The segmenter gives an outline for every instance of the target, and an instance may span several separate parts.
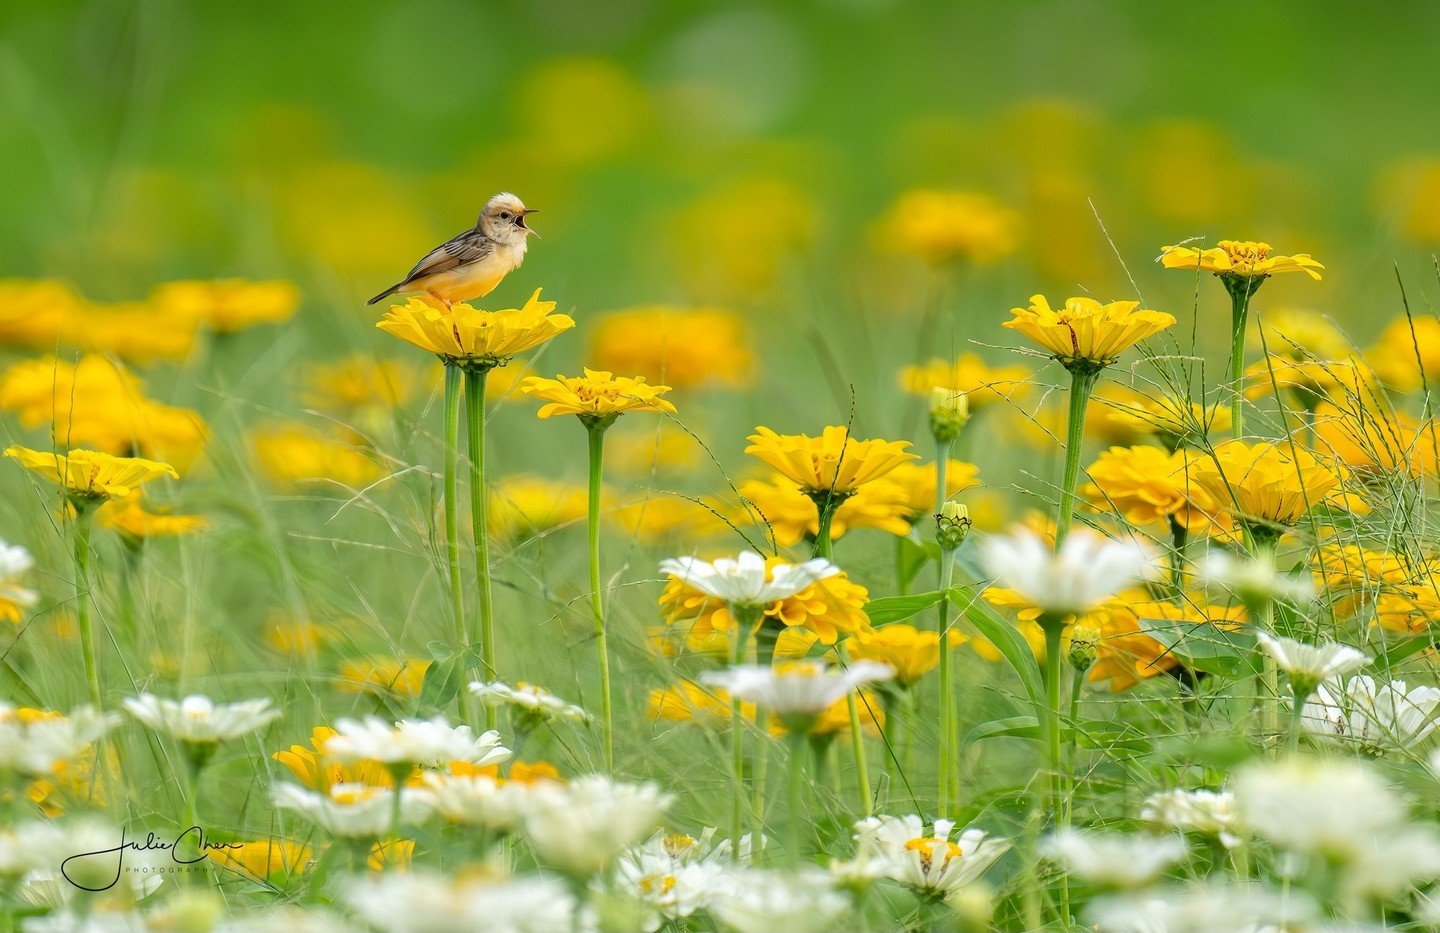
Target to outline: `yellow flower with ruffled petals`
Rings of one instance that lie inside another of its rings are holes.
[[[1197,457],[1183,452],[1170,453],[1151,446],[1112,447],[1102,453],[1086,472],[1091,481],[1078,490],[1095,509],[1116,513],[1134,525],[1171,524],[1189,530],[1205,530],[1214,523],[1219,512],[1214,499],[1187,477],[1187,465]]]
[[[675,412],[675,406],[661,397],[670,391],[670,386],[647,384],[644,377],[618,377],[609,372],[586,369],[581,377],[558,376],[554,379],[530,376],[521,384],[521,391],[545,403],[537,413],[538,418],[546,419],[559,415],[574,414],[587,423],[606,423],[627,412]]]
[[[852,495],[864,484],[882,477],[901,464],[918,459],[914,454],[907,452],[908,441],[853,440],[844,426],[827,426],[819,437],[804,435],[781,435],[761,425],[749,439],[751,443],[744,452],[758,458],[795,483],[809,496]]]
[[[739,486],[739,493],[749,507],[738,517],[739,521],[765,526],[780,546],[789,547],[804,539],[814,540],[819,532],[819,510],[814,500],[792,481],[783,476],[774,475],[768,481],[750,480]],[[914,518],[911,493],[887,477],[866,484],[837,506],[830,527],[830,540],[836,541],[853,528],[874,528],[899,536],[908,535]]]
[[[964,353],[951,362],[941,359],[933,359],[923,364],[904,366],[899,373],[899,384],[910,394],[928,398],[936,388],[964,393],[970,412],[976,413],[1002,402],[1017,398],[1025,392],[1031,372],[1027,366],[1016,364],[990,367],[977,353]]]
[[[379,478],[383,472],[380,466],[364,451],[351,444],[333,440],[302,425],[291,424],[260,428],[252,432],[249,439],[251,449],[263,473],[276,485],[287,488],[297,488],[311,484],[335,484],[352,489],[365,486]]]
[[[113,456],[102,452],[80,449],[71,450],[63,454],[11,445],[4,453],[28,469],[59,485],[68,498],[78,506],[126,497],[141,486],[161,477],[179,478],[178,472],[169,464],[138,458]]]
[[[994,262],[1018,248],[1021,219],[1019,214],[988,195],[980,193],[926,189],[918,189],[903,193],[876,226],[875,235],[882,247],[916,256],[929,263],[937,265],[959,260],[987,263]]]
[[[1323,505],[1362,513],[1369,510],[1362,501],[1346,493],[1344,468],[1331,468],[1303,449],[1280,443],[1231,440],[1218,446],[1210,457],[1196,457],[1188,465],[1188,480],[1255,532],[1276,533],[1294,527],[1313,509]]]
[[[1292,256],[1273,254],[1271,245],[1265,242],[1221,240],[1216,248],[1201,249],[1179,246],[1167,246],[1162,248],[1161,261],[1164,267],[1174,269],[1197,269],[1218,275],[1250,279],[1263,279],[1274,274],[1302,272],[1319,282],[1324,266],[1306,253]]]
[[[1060,309],[1053,309],[1043,295],[1032,295],[1028,308],[1012,308],[1012,319],[1004,322],[1001,326],[1018,331],[1031,339],[1067,366],[1084,364],[1107,365],[1113,362],[1129,347],[1173,325],[1176,319],[1168,313],[1139,308],[1137,301],[1119,301],[1103,303],[1087,297],[1069,298]]]
[[[805,629],[815,633],[823,644],[833,645],[842,634],[848,635],[870,630],[870,622],[864,608],[869,599],[867,588],[850,580],[844,572],[812,584],[796,594],[766,607],[763,622],[788,629]],[[659,607],[668,624],[685,628],[687,640],[692,647],[709,644],[713,632],[726,633],[727,639],[736,631],[736,623],[725,602],[707,595],[676,577],[670,577],[659,599]],[[772,567],[779,561],[773,558],[766,563]]]
[[[599,365],[609,370],[634,372],[681,389],[713,382],[735,387],[744,386],[751,380],[755,363],[749,326],[735,313],[716,309],[687,309],[664,307],[640,307],[612,313],[601,318],[591,338],[592,356]]]
[[[205,528],[208,522],[203,516],[173,513],[169,510],[150,510],[144,506],[143,491],[137,490],[124,498],[108,502],[97,511],[96,518],[100,527],[117,531],[125,538],[136,544],[152,538],[181,536],[195,533]]]
[[[376,327],[440,357],[443,361],[467,368],[487,369],[504,365],[516,355],[546,342],[576,324],[569,315],[553,313],[557,302],[540,300],[541,289],[537,289],[522,308],[493,311],[482,310],[460,302],[443,311],[418,298],[411,298],[406,305],[393,305]]]
[[[940,636],[938,632],[921,631],[906,623],[894,623],[866,632],[860,632],[847,644],[851,657],[858,660],[870,660],[887,664],[895,671],[895,682],[904,687],[912,686],[931,670],[938,666],[940,659]],[[951,632],[950,645],[956,647],[968,641],[968,637]]]
[[[284,281],[250,281],[238,279],[207,281],[176,281],[159,286],[152,291],[149,302],[162,313],[200,323],[218,333],[232,333],[260,323],[280,322],[293,316],[299,305],[299,291],[292,283]]]

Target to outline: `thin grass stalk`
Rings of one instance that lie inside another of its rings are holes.
[[[591,588],[594,625],[601,680],[602,726],[603,755],[606,771],[614,773],[612,691],[604,603],[601,580],[599,526],[604,433],[607,426],[587,424],[589,457],[588,512],[589,579]]]

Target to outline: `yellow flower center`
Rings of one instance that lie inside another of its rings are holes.
[[[677,883],[674,875],[665,875],[661,876],[647,876],[639,880],[639,889],[646,894],[662,894],[667,893],[674,889]]]
[[[942,865],[947,864],[951,859],[960,857],[964,854],[962,848],[954,843],[935,837],[919,837],[908,841],[905,845],[905,849],[919,852],[923,869],[928,872],[932,867],[934,855],[937,850],[943,851],[944,855]]]
[[[689,850],[696,845],[696,840],[687,834],[666,834],[662,840],[662,845],[668,855],[674,858]]]
[[[1268,259],[1272,248],[1268,243],[1247,241],[1223,241],[1219,244],[1231,261],[1233,272],[1243,275],[1253,274],[1256,265]]]

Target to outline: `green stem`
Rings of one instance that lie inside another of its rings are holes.
[[[792,871],[801,865],[803,854],[804,823],[803,814],[804,758],[808,752],[807,735],[797,731],[789,734],[788,816],[787,827],[788,833],[787,862]]]
[[[1302,698],[1298,692],[1293,691],[1292,684],[1292,707],[1290,719],[1288,742],[1288,750],[1293,753],[1298,749],[1300,737],[1303,730],[1303,711],[1306,698]]]
[[[938,621],[939,639],[939,695],[938,699],[940,742],[937,782],[937,815],[944,817],[949,815],[952,766],[956,760],[956,750],[953,745],[953,671],[951,659],[948,592],[951,584],[954,564],[953,550],[941,549],[941,596]]]
[[[1262,280],[1249,277],[1237,277],[1232,279],[1222,279],[1232,299],[1232,338],[1230,356],[1231,415],[1232,419],[1231,438],[1239,438],[1243,432],[1243,385],[1249,301]]]
[[[77,505],[75,529],[76,599],[76,614],[81,642],[84,666],[92,703],[98,709],[104,708],[98,669],[92,618],[91,567],[91,535],[93,515],[88,505]]]
[[[733,785],[731,807],[731,857],[738,861],[740,857],[741,840],[744,832],[744,756],[743,740],[744,724],[741,701],[732,695],[731,703],[730,744]],[[732,606],[732,612],[735,622],[735,630],[730,659],[732,667],[743,663],[747,650],[747,623],[754,615],[753,610]]]
[[[906,539],[901,536],[894,536],[894,570],[896,581],[896,588],[897,594],[903,596],[908,595],[909,586],[906,580],[905,567],[905,551]]]
[[[1060,495],[1060,505],[1056,531],[1056,548],[1061,545],[1071,526],[1076,505],[1076,497],[1084,433],[1086,408],[1101,370],[1078,366],[1072,372],[1072,383],[1070,392],[1064,470]]]
[[[834,515],[841,501],[832,493],[827,492],[814,498],[818,514],[817,532],[814,544],[813,556],[831,559],[832,555],[831,526]]]
[[[947,492],[948,478],[948,465],[951,458],[954,445],[954,438],[947,439],[936,438],[937,442],[936,478],[936,500],[935,511],[938,515],[948,498]]]
[[[1061,692],[1061,648],[1064,625],[1063,620],[1042,616],[1039,621],[1044,631],[1046,644],[1045,674],[1047,697],[1047,721],[1045,730],[1048,746],[1049,769],[1049,807],[1052,826],[1059,828],[1063,820],[1063,763],[1060,722]],[[1063,929],[1069,929],[1071,924],[1068,884],[1062,884],[1060,892],[1060,909]]]
[[[611,685],[604,603],[601,580],[599,525],[604,435],[607,425],[587,425],[589,457],[588,516],[589,575],[601,681],[603,728],[603,752],[606,770],[613,773],[613,722]]]
[[[1172,537],[1172,546],[1170,557],[1171,582],[1173,599],[1178,604],[1182,604],[1184,597],[1184,582],[1183,578],[1185,557],[1188,535],[1188,528],[1173,517],[1169,518]]]
[[[462,653],[470,642],[467,629],[460,565],[460,548],[458,524],[458,490],[457,471],[460,412],[461,372],[458,366],[447,362],[444,369],[444,404],[443,501],[450,602],[454,625],[454,650]]]
[[[860,803],[860,812],[862,816],[870,814],[873,806],[873,798],[868,769],[867,757],[861,720],[859,712],[859,698],[858,691],[851,691],[846,698],[850,730],[857,774],[857,786]],[[842,659],[845,657],[843,644],[836,648]]]
[[[488,493],[485,468],[486,426],[485,394],[489,368],[467,369],[465,392],[468,420],[468,448],[470,463],[470,491],[476,574],[478,583],[481,656],[480,661],[488,678],[498,679],[498,662],[494,632],[493,609],[488,532]],[[494,729],[497,712],[493,707],[486,706],[487,728]]]

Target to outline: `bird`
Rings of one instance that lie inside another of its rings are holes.
[[[490,198],[480,212],[474,227],[457,235],[426,254],[403,279],[367,301],[368,306],[397,293],[426,292],[447,308],[456,303],[486,296],[511,272],[520,266],[525,257],[529,235],[539,235],[526,224],[526,217],[539,210],[526,207],[518,197],[508,192],[501,192]]]

